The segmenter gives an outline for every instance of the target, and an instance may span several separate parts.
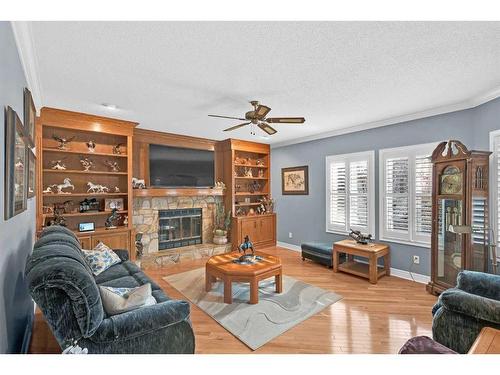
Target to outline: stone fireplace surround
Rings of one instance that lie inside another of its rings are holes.
[[[134,197],[133,202],[133,224],[135,231],[143,233],[142,242],[144,247],[143,251],[144,255],[150,255],[154,253],[158,253],[158,229],[159,223],[158,214],[158,210],[193,208],[202,208],[202,238],[203,244],[211,244],[213,239],[215,202],[222,201],[222,197],[216,196],[202,195],[204,196],[179,196],[157,197]],[[194,251],[191,246],[186,248],[186,251]],[[183,247],[175,249],[181,252],[183,251]]]

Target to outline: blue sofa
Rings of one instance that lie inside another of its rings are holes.
[[[81,348],[87,348],[89,353],[102,353],[106,354],[123,353],[194,353],[195,341],[190,319],[190,306],[186,301],[172,300],[132,262],[128,261],[128,253],[124,250],[113,250],[118,254],[122,261],[95,277],[83,258],[79,242],[71,231],[61,226],[51,226],[42,232],[27,263],[25,272],[30,294],[42,312],[58,342],[62,349],[72,345],[76,340]],[[158,303],[113,316],[107,316],[101,301],[98,285],[117,287],[137,287],[146,283],[151,283],[153,296]]]
[[[432,331],[434,340],[447,347],[459,353],[467,353],[483,327],[487,326],[500,329],[500,276],[472,271],[461,271],[457,278],[457,287],[446,290],[442,293],[432,311],[433,315]]]

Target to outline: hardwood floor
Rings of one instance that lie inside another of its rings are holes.
[[[431,309],[437,298],[425,292],[425,285],[391,276],[382,278],[373,286],[367,280],[343,273],[334,274],[331,269],[309,261],[302,261],[298,252],[272,246],[262,251],[282,258],[283,273],[303,281],[339,294],[344,298],[276,338],[254,352],[233,336],[208,315],[194,305],[191,305],[191,317],[196,339],[196,353],[391,353],[395,354],[407,339],[419,335],[431,335]],[[183,299],[182,295],[162,279],[162,277],[204,266],[206,259],[200,259],[148,270],[145,272],[163,288],[168,295],[174,298]],[[41,314],[37,311],[30,350],[33,353],[59,353],[60,349],[51,334]]]

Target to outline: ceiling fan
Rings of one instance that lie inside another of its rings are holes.
[[[301,124],[305,122],[304,117],[282,117],[266,118],[266,115],[271,111],[270,107],[261,104],[257,101],[250,101],[250,103],[254,108],[252,111],[246,112],[244,118],[216,115],[209,115],[207,116],[214,117],[232,119],[244,121],[248,121],[223,130],[226,131],[231,131],[250,124],[256,125],[267,134],[272,135],[278,132],[269,123],[276,123]],[[252,130],[251,134],[255,134]]]

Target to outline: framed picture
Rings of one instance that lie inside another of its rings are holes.
[[[31,93],[26,87],[24,90],[24,124],[26,131],[25,133],[29,144],[32,149],[35,145],[35,124],[36,110]]]
[[[114,198],[112,199],[105,199],[105,211],[112,211],[113,208],[115,208],[119,211],[122,211],[124,208],[124,203],[123,198]]]
[[[27,169],[28,159],[26,140],[23,126],[15,111],[10,107],[5,108],[5,184],[4,189],[5,193],[4,208],[4,213],[5,221],[24,211],[27,205]]]
[[[298,167],[282,168],[282,195],[308,195],[308,166],[300,166]]]
[[[33,151],[34,150],[32,150],[28,148],[28,180],[27,199],[31,198],[35,196],[36,182],[36,157]]]

